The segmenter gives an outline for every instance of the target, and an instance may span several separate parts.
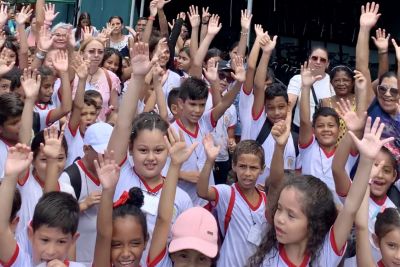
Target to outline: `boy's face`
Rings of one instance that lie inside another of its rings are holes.
[[[75,242],[78,237],[77,232],[73,235],[70,233],[66,234],[61,231],[61,229],[53,227],[49,227],[45,225],[41,226],[35,231],[29,225],[28,231],[29,237],[32,247],[32,254],[33,260],[35,265],[40,264],[42,262],[48,262],[52,260],[57,259],[62,261],[66,259],[70,248]]]
[[[46,103],[50,102],[51,99],[54,91],[54,87],[55,77],[53,76],[49,76],[43,79],[42,80],[42,81],[39,93],[39,102],[42,103]]]
[[[235,165],[234,163],[232,168],[237,175],[239,186],[244,189],[251,189],[255,187],[258,177],[262,174],[263,170],[263,163],[260,162],[260,157],[254,154],[240,154]]]
[[[47,159],[45,155],[42,151],[39,151],[35,158],[34,157],[33,165],[35,169],[36,173],[43,182],[45,182],[46,172],[47,163]],[[57,158],[58,175],[59,174],[60,176],[62,172],[65,167],[66,159],[66,153],[64,149],[65,148],[62,148]]]
[[[3,138],[17,142],[18,142],[18,135],[20,128],[21,116],[15,116],[17,117],[12,117],[7,119],[0,128],[0,134]]]
[[[332,116],[317,116],[314,128],[314,133],[320,145],[325,146],[331,146],[336,144],[338,138],[339,132],[339,127],[334,117]]]
[[[181,111],[181,116],[183,117],[189,122],[193,124],[197,124],[204,112],[207,99],[196,100],[186,99],[187,100],[178,99],[178,104],[179,108]]]
[[[184,267],[188,266],[197,267],[208,267],[212,266],[212,259],[210,258],[198,251],[190,249],[186,249],[184,250],[178,251],[171,254],[171,258],[173,262],[175,267]]]
[[[282,120],[285,120],[288,112],[288,104],[283,96],[278,96],[271,99],[272,100],[268,99],[265,101],[265,108],[267,116],[268,119],[274,124]]]
[[[11,84],[11,80],[8,80],[3,78],[1,79],[0,80],[0,95],[6,93],[10,92]]]
[[[84,133],[89,126],[95,123],[98,115],[97,108],[92,105],[90,105],[84,104],[84,106],[81,112],[81,117],[80,128],[82,133]]]

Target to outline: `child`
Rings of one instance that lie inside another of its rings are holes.
[[[179,116],[178,102],[179,94],[179,88],[173,88],[169,93],[168,97],[167,98],[167,103],[168,107],[171,112],[173,116],[171,123],[175,121]]]
[[[329,189],[321,180],[311,176],[299,176],[286,181],[278,195],[278,201],[272,204],[272,208],[268,212],[273,219],[267,233],[257,251],[249,260],[250,266],[296,266],[300,265],[307,266],[338,266],[346,246],[346,241],[352,227],[356,213],[359,208],[368,185],[369,175],[375,158],[384,144],[393,140],[392,137],[381,141],[380,138],[384,125],[379,123],[379,118],[371,125],[371,119],[368,117],[365,127],[363,140],[359,140],[351,131],[350,133],[360,153],[360,164],[346,200],[343,207],[338,214],[333,200],[333,196]],[[281,162],[277,168],[283,170],[283,161],[281,157]]]
[[[121,167],[121,172],[114,196],[114,200],[118,200],[123,193],[133,187],[138,187],[143,191],[145,198],[142,209],[146,214],[147,223],[151,240],[151,238],[156,219],[158,205],[163,184],[165,180],[161,173],[167,160],[168,154],[167,147],[163,136],[167,133],[168,123],[161,118],[159,114],[143,112],[132,123],[136,111],[139,93],[144,83],[144,77],[150,70],[151,65],[150,63],[147,44],[140,43],[136,43],[131,52],[131,57],[133,70],[133,74],[127,91],[124,95],[119,111],[117,122],[113,130],[108,147],[109,151],[114,150],[115,160]],[[175,200],[175,218],[184,211],[193,205],[188,195],[183,190],[178,189]],[[133,163],[127,160],[127,149],[129,145],[129,140],[131,143],[131,151]],[[142,261],[143,266],[146,261]]]
[[[79,206],[75,199],[69,194],[60,192],[53,192],[44,194],[40,199],[35,209],[31,224],[28,228],[31,252],[24,245],[24,241],[28,241],[26,237],[22,240],[16,241],[10,229],[9,222],[14,194],[18,175],[25,169],[29,167],[33,158],[33,154],[26,145],[19,144],[10,148],[6,166],[5,176],[0,187],[0,195],[2,195],[0,219],[0,231],[1,235],[0,242],[0,261],[3,266],[36,266],[43,262],[50,266],[55,265],[60,266],[83,267],[83,265],[76,263],[67,261],[68,251],[78,237],[76,230],[78,225]]]
[[[166,140],[171,158],[171,162],[166,181],[163,186],[163,190],[159,204],[157,221],[147,260],[147,266],[151,267],[160,266],[178,266],[211,267],[214,259],[218,252],[218,230],[216,220],[208,211],[201,207],[194,207],[187,210],[179,216],[171,228],[172,238],[167,250],[168,240],[171,222],[173,215],[173,201],[177,187],[179,171],[183,162],[193,153],[197,143],[194,143],[188,146],[181,130],[178,137],[171,127],[168,131],[170,141]]]
[[[122,57],[119,51],[116,49],[108,47],[109,48],[105,48],[104,53],[103,59],[101,65],[103,68],[113,72],[113,73],[117,75],[117,77],[121,79],[122,71]]]

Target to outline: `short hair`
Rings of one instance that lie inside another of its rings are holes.
[[[179,93],[179,98],[181,98],[184,102],[188,99],[193,100],[200,100],[207,99],[208,95],[208,88],[206,82],[201,79],[190,77],[183,81],[180,87],[179,88],[180,92]]]
[[[177,99],[179,98],[179,92],[180,94],[179,88],[173,88],[169,93],[167,99],[167,104],[170,110],[172,105],[177,103]]]
[[[318,107],[313,115],[312,126],[315,127],[316,119],[317,121],[318,117],[326,117],[330,116],[334,117],[335,120],[338,127],[339,127],[340,123],[339,120],[339,116],[337,112],[332,108],[328,107]]]
[[[44,131],[45,130],[42,130],[35,135],[31,143],[31,150],[33,153],[33,158],[36,158],[40,150],[40,144],[45,144]],[[65,151],[65,155],[69,154],[68,153],[68,146],[65,137],[63,137],[62,142],[62,147],[63,147]],[[60,133],[59,131],[58,135]]]
[[[265,155],[263,147],[257,142],[254,140],[242,140],[237,144],[232,156],[232,161],[234,165],[236,165],[240,156],[244,154],[249,154],[256,155],[260,160],[260,166],[264,168],[265,160]]]
[[[285,86],[280,83],[273,83],[272,85],[267,88],[265,95],[265,102],[268,100],[272,100],[277,97],[282,97],[284,98],[286,103],[288,103],[289,102],[287,90],[286,90]]]
[[[50,76],[55,76],[55,74],[52,69],[46,66],[43,66],[43,65],[39,67],[38,71],[41,76],[42,79],[46,78]]]
[[[0,126],[2,126],[8,119],[17,117],[22,115],[22,113],[24,105],[23,101],[14,93],[10,92],[11,93],[7,93],[0,95]]]
[[[77,201],[71,194],[63,192],[50,192],[44,194],[39,200],[35,208],[33,217],[31,225],[34,232],[43,226],[60,229],[64,234],[69,234],[74,235],[77,231],[79,220],[79,205]]]
[[[103,100],[102,96],[98,91],[94,90],[89,90],[85,92],[84,97],[84,103],[89,106],[93,106],[97,109],[101,108],[102,107],[98,107],[95,98],[101,98],[99,99]]]
[[[386,72],[379,77],[379,84],[381,84],[383,80],[383,79],[388,78],[393,78],[391,77],[397,78],[397,74],[396,73],[392,71],[387,71],[389,72]]]
[[[20,78],[22,75],[22,70],[17,67],[13,67],[12,69],[1,77],[3,79],[10,80],[11,82],[10,86],[10,90],[13,91],[17,88],[21,86],[21,82]]]
[[[215,57],[221,57],[222,55],[222,51],[220,49],[216,48],[212,48],[208,50],[206,55],[204,59],[204,62],[208,62],[209,59]]]

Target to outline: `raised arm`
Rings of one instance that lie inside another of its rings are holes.
[[[211,14],[209,12],[209,7],[204,8],[203,6],[202,11],[201,27],[200,34],[200,41],[201,43],[204,39],[207,33],[208,25],[210,17],[211,19]]]
[[[262,25],[258,24],[255,24],[254,27],[256,35],[256,38],[254,42],[247,61],[246,80],[243,86],[243,90],[247,95],[251,93],[253,89],[254,79],[256,69],[257,61],[259,56],[260,46],[260,41],[264,34],[263,30]]]
[[[248,40],[249,32],[251,25],[252,16],[253,16],[246,8],[245,10],[241,10],[241,29],[239,42],[238,47],[238,55],[244,57],[246,56],[247,40]]]
[[[162,89],[162,79],[164,72],[164,70],[158,65],[160,64],[156,64],[153,68],[153,85],[156,97],[156,101],[158,109],[160,115],[164,120],[168,121],[168,116],[167,105],[165,99],[166,99],[164,93]]]
[[[161,34],[162,36],[167,38],[169,34],[168,31],[168,25],[167,18],[164,12],[164,8],[165,4],[169,3],[172,0],[158,0],[157,3],[157,8],[158,18],[160,29]]]
[[[45,14],[44,10],[45,6],[45,0],[37,0],[36,3],[35,9],[36,25],[36,29],[38,33],[43,25],[44,27]]]
[[[388,53],[390,34],[386,34],[386,30],[384,29],[378,28],[376,31],[376,36],[371,37],[377,49],[378,53],[379,64],[378,69],[378,77],[379,77],[388,71],[389,71],[389,58]]]
[[[205,164],[202,169],[200,173],[200,177],[198,182],[196,186],[197,186],[197,192],[198,196],[209,201],[216,201],[216,191],[211,187],[209,187],[209,178],[215,162],[215,160],[218,155],[220,150],[220,146],[215,146],[212,135],[209,134],[204,137],[203,142],[204,149],[206,153],[207,157]]]
[[[194,6],[192,4],[189,8],[189,12],[187,12],[192,29],[191,33],[190,44],[190,58],[193,59],[199,47],[199,34],[200,18],[198,10],[198,6]]]
[[[210,84],[210,91],[212,98],[212,102],[214,108],[218,103],[220,103],[222,98],[221,95],[221,90],[220,81],[218,73],[218,62],[216,62],[213,58],[209,58],[211,59],[207,62],[207,68],[202,70],[207,80]]]
[[[148,43],[150,39],[153,29],[153,25],[155,18],[155,17],[157,14],[157,4],[158,0],[152,0],[150,3],[149,7],[150,11],[150,16],[148,20],[147,21],[145,29],[142,35],[141,41],[145,43]]]
[[[51,34],[47,26],[42,26],[39,32],[39,40],[37,40],[37,48],[35,52],[35,56],[33,61],[31,65],[31,67],[35,69],[39,68],[42,64],[44,59],[45,59],[47,53],[49,52],[52,45],[55,37],[50,35]]]
[[[271,39],[267,31],[260,40],[260,46],[263,51],[263,53],[256,72],[254,80],[254,90],[253,92],[254,96],[254,100],[252,110],[253,118],[262,112],[264,107],[265,83],[267,76],[268,69],[268,65],[272,52],[275,48],[277,39],[276,35]]]
[[[128,87],[127,91],[124,95],[119,111],[117,122],[113,130],[108,146],[108,150],[113,150],[115,154],[115,159],[118,164],[121,164],[126,157],[130,134],[131,132],[132,122],[135,116],[137,107],[138,97],[144,85],[144,79],[146,74],[150,71],[151,65],[149,57],[148,44],[142,43],[135,43],[131,49],[131,64],[133,71]]]
[[[23,69],[28,67],[28,46],[27,35],[25,31],[25,24],[30,17],[32,15],[33,11],[30,7],[31,6],[23,6],[20,12],[16,15],[15,19],[17,24],[17,32],[18,30],[20,49],[19,47],[18,54],[19,66],[22,70]]]
[[[1,4],[0,7],[0,29],[4,29],[2,28],[7,24],[8,18],[8,6],[4,4]]]
[[[170,58],[167,65],[167,68],[174,67],[175,53],[175,47],[178,46],[180,50],[183,45],[183,40],[180,36],[182,26],[186,16],[184,12],[181,12],[178,16],[175,23],[173,25],[171,29],[171,33],[168,38],[168,46],[170,53]]]

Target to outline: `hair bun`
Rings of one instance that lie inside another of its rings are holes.
[[[127,202],[128,203],[133,205],[139,208],[140,208],[143,206],[144,202],[144,197],[143,193],[141,189],[137,187],[132,187],[129,191],[129,198]]]

